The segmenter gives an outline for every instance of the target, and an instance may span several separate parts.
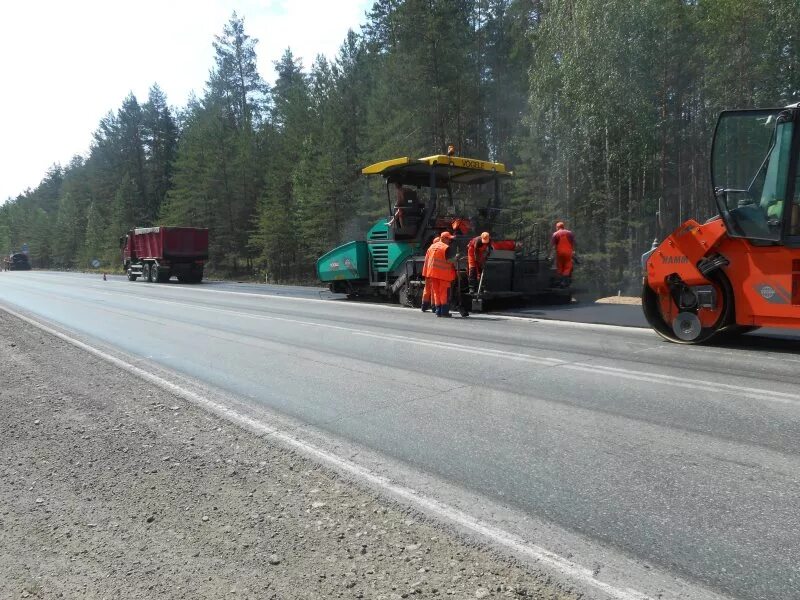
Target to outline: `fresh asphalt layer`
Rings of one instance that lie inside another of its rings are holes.
[[[666,343],[646,329],[551,323],[532,313],[529,318],[485,314],[447,320],[414,311],[340,301],[322,291],[241,284],[159,285],[71,274],[0,272],[0,302],[76,332],[204,382],[402,462],[525,513],[587,537],[615,550],[731,597],[753,599],[800,598],[797,553],[800,543],[800,460],[797,442],[800,431],[800,344],[795,337],[750,335],[730,345],[687,347]],[[551,311],[566,321],[576,313],[570,308]]]

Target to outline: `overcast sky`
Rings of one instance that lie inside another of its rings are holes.
[[[66,165],[74,154],[85,155],[98,122],[108,111],[118,109],[126,95],[131,91],[144,103],[151,85],[158,82],[172,106],[183,106],[192,90],[201,93],[213,62],[212,36],[220,33],[234,10],[245,19],[245,32],[258,39],[258,69],[269,83],[275,79],[273,64],[288,46],[307,68],[318,53],[334,57],[349,28],[358,31],[373,0],[138,0],[132,3],[115,0],[0,0],[0,124],[0,203],[38,185],[47,169],[54,163]]]

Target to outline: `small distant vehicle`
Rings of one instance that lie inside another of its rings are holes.
[[[13,253],[5,261],[5,268],[10,271],[20,271],[31,270],[32,268],[28,255],[24,253]]]
[[[536,226],[526,227],[522,221],[509,218],[510,211],[500,208],[501,183],[514,175],[503,164],[447,154],[416,159],[407,157],[392,159],[365,167],[362,171],[363,175],[384,177],[389,216],[376,222],[366,234],[366,240],[349,242],[331,250],[319,258],[316,264],[317,277],[334,292],[354,297],[384,298],[410,306],[420,306],[424,280],[421,274],[425,253],[433,239],[446,230],[454,234],[460,257],[456,264],[458,275],[453,287],[454,304],[464,317],[471,310],[483,310],[488,301],[510,298],[538,298],[555,304],[571,301],[572,289],[563,285],[545,251],[546,246]],[[477,289],[470,290],[467,273],[467,243],[483,231],[491,232],[493,248],[483,271],[484,275]],[[453,227],[454,223],[468,224],[461,231]]]
[[[644,272],[642,299],[644,314],[655,331],[667,340],[684,344],[700,344],[724,333],[742,333],[763,327],[800,328],[800,103],[785,108],[723,111],[719,117],[714,134],[711,158],[712,187],[719,214],[704,223],[688,220],[642,257]]]
[[[182,283],[200,283],[203,277],[205,264],[208,259],[208,229],[183,227],[152,227],[133,229],[120,239],[122,265],[129,281],[135,281],[140,277],[149,282],[166,283],[174,276]]]

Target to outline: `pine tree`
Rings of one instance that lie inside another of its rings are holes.
[[[166,195],[172,184],[173,167],[177,149],[177,124],[167,103],[166,97],[158,85],[154,84],[150,89],[147,103],[142,107],[143,142],[147,191],[143,224],[155,224]]]
[[[299,225],[298,215],[299,209],[293,186],[294,172],[303,152],[310,113],[309,81],[302,71],[302,66],[288,49],[275,65],[278,76],[272,92],[273,106],[270,115],[270,133],[266,143],[272,157],[265,169],[264,187],[256,222],[256,230],[251,237],[251,245],[260,255],[259,261],[273,276],[281,279],[298,277],[297,267],[299,243],[298,229]]]
[[[162,217],[171,224],[204,226],[210,228],[210,251],[213,266],[218,269],[228,267],[238,271],[244,258],[245,267],[250,265],[251,257],[248,244],[257,203],[262,188],[263,168],[261,164],[262,149],[256,128],[262,121],[268,90],[257,71],[255,49],[257,41],[245,34],[243,21],[234,13],[221,35],[215,38],[215,66],[211,74],[202,100],[192,100],[183,115],[184,126],[179,141],[172,188],[162,209]]]

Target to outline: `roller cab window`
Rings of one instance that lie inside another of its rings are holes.
[[[785,220],[792,218],[793,206],[786,203],[795,123],[792,110],[775,109],[764,111],[730,111],[722,114],[716,129],[712,154],[712,175],[717,203],[730,236],[765,242],[780,242],[783,237]]]

